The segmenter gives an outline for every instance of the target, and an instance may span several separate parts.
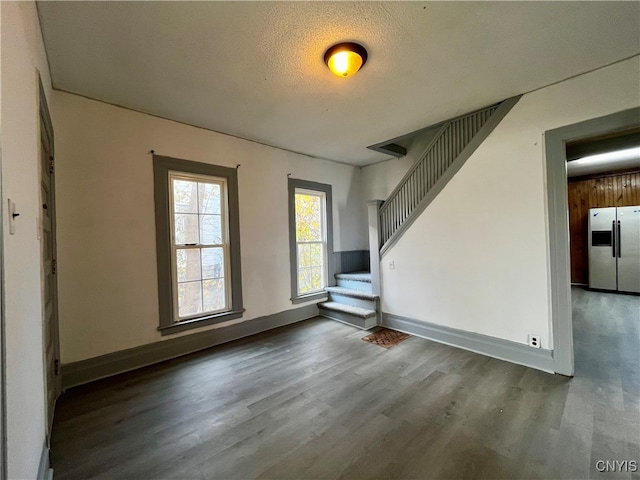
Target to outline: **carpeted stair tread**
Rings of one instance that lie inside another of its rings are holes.
[[[370,272],[354,272],[350,273],[341,273],[335,274],[335,278],[337,279],[355,281],[369,283],[371,283],[371,276]]]
[[[376,300],[378,297],[372,293],[359,290],[355,290],[343,287],[326,287],[325,291],[332,293],[349,297],[370,300]]]
[[[322,309],[350,314],[359,317],[364,318],[368,318],[372,317],[376,315],[376,311],[355,306],[334,302],[323,302],[318,304],[318,307]]]

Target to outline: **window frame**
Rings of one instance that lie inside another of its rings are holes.
[[[162,336],[214,324],[242,317],[244,310],[242,306],[242,292],[238,188],[237,170],[232,168],[157,155],[153,154],[153,161],[155,214],[156,226],[156,246],[158,274],[159,330]],[[177,293],[175,289],[177,279],[172,256],[174,252],[172,210],[171,175],[180,176],[181,174],[187,177],[216,177],[225,181],[226,187],[226,203],[227,225],[228,255],[229,259],[226,269],[229,276],[224,283],[231,289],[228,309],[222,312],[206,313],[177,321]]]
[[[198,174],[188,174],[172,170],[168,172],[169,208],[174,209],[174,191],[172,182],[174,179],[200,183],[219,184],[221,193],[221,210],[222,244],[205,244],[201,241],[197,244],[177,244],[175,238],[175,210],[170,214],[171,254],[172,269],[173,319],[179,319],[178,293],[176,289],[179,285],[176,257],[178,250],[184,250],[210,248],[219,248],[223,249],[224,265],[225,301],[225,308],[193,315],[182,317],[180,323],[206,315],[211,315],[230,311],[233,285],[228,280],[230,276],[230,265],[228,219],[228,187],[226,178],[222,177]],[[200,281],[205,280],[200,277]]]
[[[303,195],[316,197],[320,199],[321,203],[321,222],[322,238],[318,241],[299,241],[297,238],[297,224],[295,229],[296,235],[295,241],[296,243],[296,255],[298,255],[301,245],[321,245],[323,258],[322,263],[323,269],[322,276],[324,281],[323,283],[328,285],[328,256],[327,247],[328,241],[327,237],[326,194],[324,191],[313,190],[296,187],[294,190],[294,203],[296,195]],[[300,292],[300,285],[297,281],[296,296],[301,297],[315,294],[323,292],[325,287],[315,290],[311,290],[305,293]],[[298,280],[301,268],[296,259],[296,279]],[[305,267],[309,269],[314,267]]]
[[[326,298],[327,292],[321,291],[300,295],[298,292],[298,269],[297,252],[296,229],[295,206],[295,198],[296,190],[305,190],[323,193],[325,197],[325,204],[324,213],[326,229],[326,250],[325,254],[326,268],[326,287],[333,284],[334,271],[333,262],[333,222],[332,199],[332,185],[292,178],[288,177],[289,220],[290,273],[291,283],[291,300],[293,304],[301,303]]]

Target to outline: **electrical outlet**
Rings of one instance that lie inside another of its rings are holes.
[[[392,259],[390,262],[389,260],[389,269],[395,269],[395,263]]]
[[[529,334],[528,337],[528,344],[530,347],[537,348],[541,348],[540,341],[540,336],[536,334]]]

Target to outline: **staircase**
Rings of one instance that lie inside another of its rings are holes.
[[[335,275],[337,286],[325,288],[329,295],[329,301],[318,304],[319,315],[335,320],[366,330],[378,325],[379,297],[371,293],[371,272],[355,272],[353,273],[339,273]]]
[[[326,287],[330,300],[318,304],[319,315],[363,329],[370,329],[380,323],[380,297],[372,292],[380,292],[380,259],[398,240],[414,221],[434,199],[518,101],[521,96],[516,96],[485,108],[443,122],[418,160],[410,169],[385,201],[369,203],[369,220],[370,267],[374,275],[373,290],[371,272],[339,273],[335,275],[337,287]]]
[[[384,254],[402,235],[460,169],[466,161],[517,102],[520,96],[444,122],[435,136],[419,159],[409,170],[379,209],[378,216],[378,245],[371,245],[371,250],[379,248],[380,255]]]

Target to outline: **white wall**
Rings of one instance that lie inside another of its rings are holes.
[[[552,348],[550,310],[544,143],[543,133],[547,130],[627,109],[640,105],[640,58],[636,58],[525,95],[399,241],[382,259],[381,272],[383,288],[382,309],[386,312],[526,344],[528,333],[540,333],[543,348]],[[389,261],[395,261],[395,270],[389,269]]]
[[[37,220],[40,212],[39,189],[39,123],[37,69],[41,73],[47,96],[50,97],[50,82],[35,4],[31,2],[0,2],[2,27],[1,37],[2,89],[2,165],[5,295],[8,474],[11,479],[31,479],[36,477],[41,453],[45,438],[45,406],[43,362],[40,242],[37,238]],[[7,197],[15,201],[19,214],[16,235],[9,235],[7,211]]]
[[[334,251],[368,249],[360,186],[360,168],[314,159],[247,141],[120,108],[58,91],[52,97],[56,120],[56,180],[61,352],[63,364],[173,337],[160,337],[158,330],[158,308],[152,164],[151,149],[161,155],[234,167],[239,163],[239,189],[244,321],[294,308],[290,300],[287,176],[332,184],[333,191]],[[229,323],[205,328],[222,328]]]

